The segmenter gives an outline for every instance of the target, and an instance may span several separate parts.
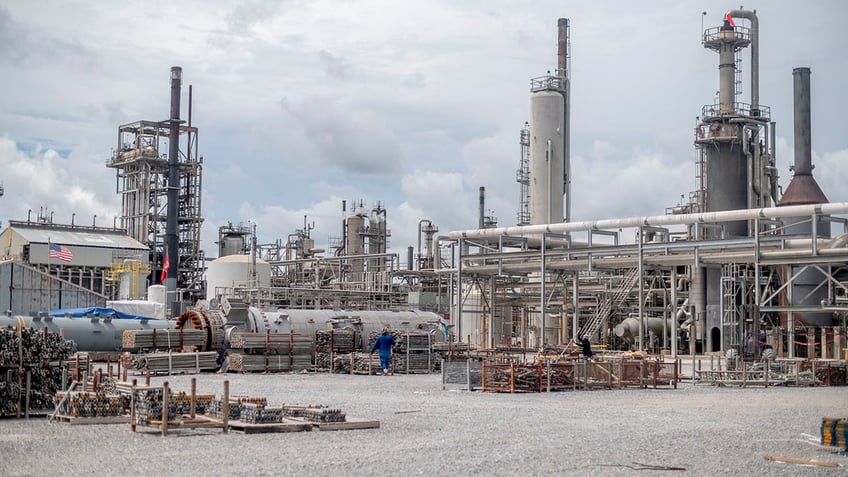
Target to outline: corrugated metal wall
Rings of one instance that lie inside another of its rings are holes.
[[[12,315],[30,315],[35,312],[64,308],[72,308],[96,306],[106,306],[106,297],[66,281],[53,278],[31,267],[15,262],[0,262],[0,313],[11,309]]]

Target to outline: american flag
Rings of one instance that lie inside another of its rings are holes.
[[[65,262],[69,262],[73,260],[73,255],[71,251],[66,246],[53,243],[49,243],[49,258],[56,258],[60,260]]]

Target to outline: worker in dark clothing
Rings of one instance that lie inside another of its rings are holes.
[[[371,355],[374,351],[379,349],[379,356],[382,369],[384,375],[389,374],[393,346],[395,345],[395,339],[389,332],[387,328],[383,328],[382,333],[375,341],[371,349]]]
[[[588,335],[577,339],[581,347],[583,357],[585,361],[592,361],[593,353],[591,349],[591,344]]]

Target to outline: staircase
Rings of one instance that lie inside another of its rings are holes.
[[[600,329],[608,320],[614,308],[622,306],[629,295],[638,282],[639,278],[639,272],[638,268],[632,268],[624,276],[619,286],[612,294],[601,301],[588,321],[583,324],[576,336],[592,336],[597,333]],[[573,340],[568,343],[560,354],[561,357],[569,353],[576,344]]]

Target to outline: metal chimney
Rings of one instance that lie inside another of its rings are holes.
[[[171,316],[178,316],[181,312],[176,289],[179,270],[179,241],[177,225],[178,211],[178,203],[180,188],[179,165],[180,106],[180,99],[182,72],[182,68],[174,65],[171,69],[171,97],[169,127],[168,186],[167,195],[166,250],[168,265],[165,283],[167,291],[169,308]]]
[[[794,174],[792,180],[778,203],[778,206],[819,204],[829,202],[813,177],[811,129],[811,106],[810,69],[806,67],[798,67],[793,70],[794,84],[793,90],[794,96]]]

